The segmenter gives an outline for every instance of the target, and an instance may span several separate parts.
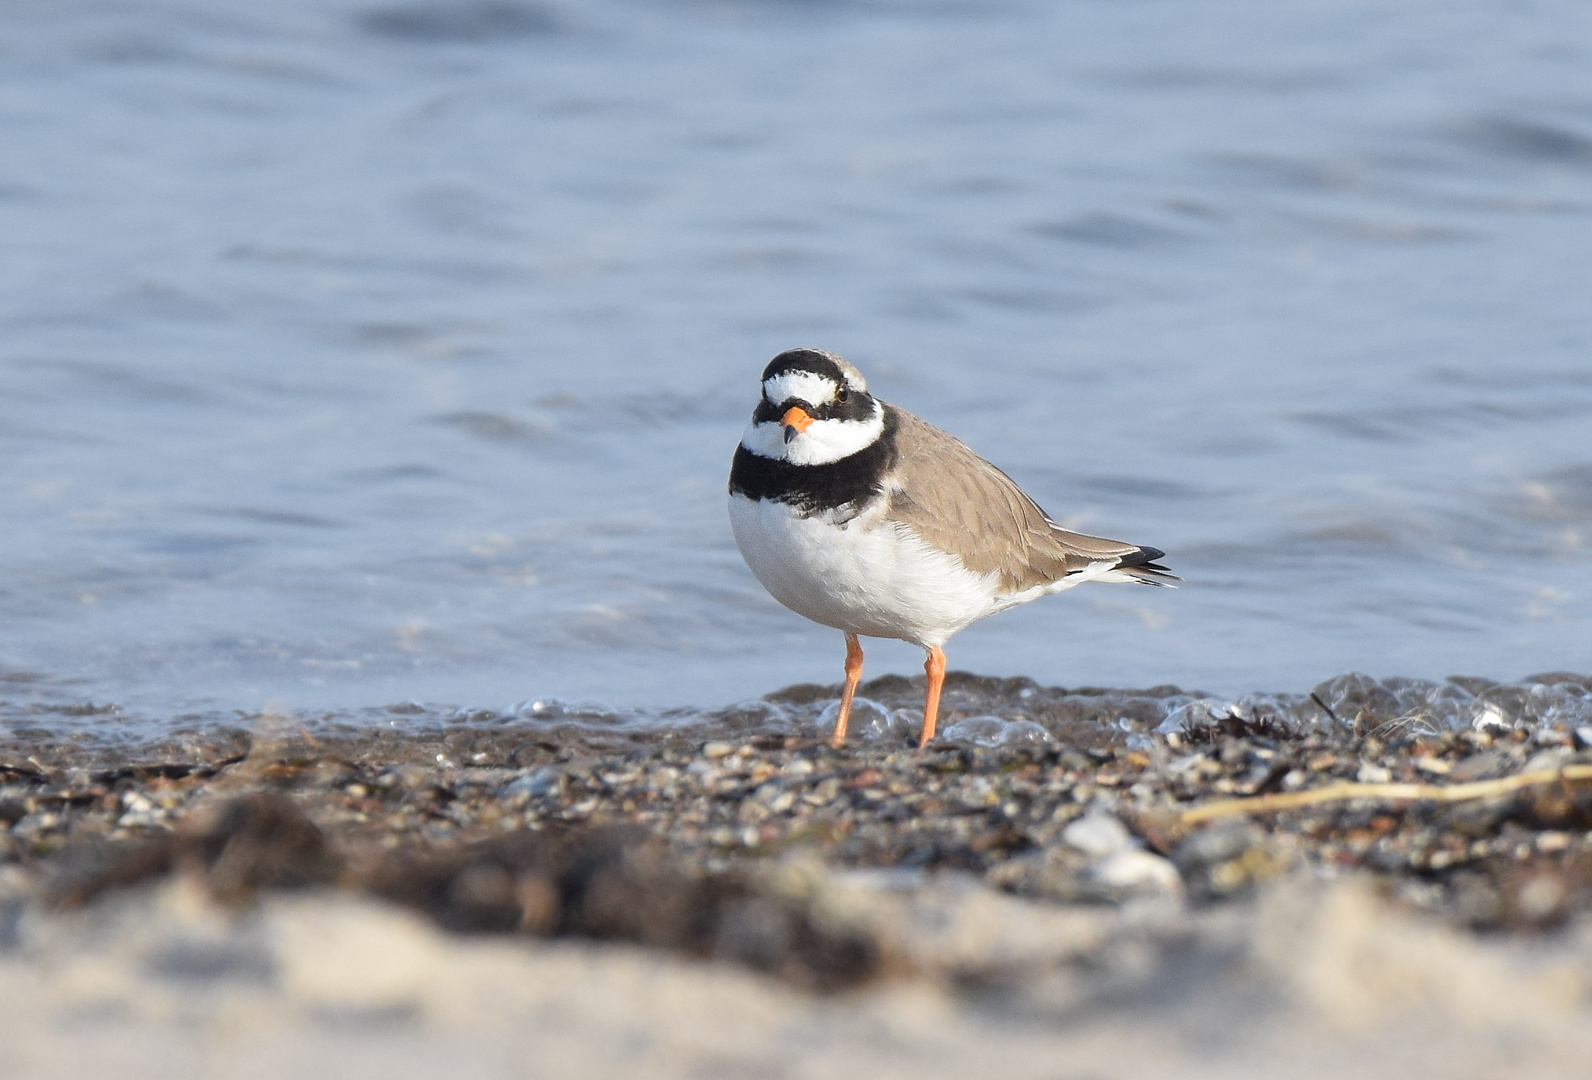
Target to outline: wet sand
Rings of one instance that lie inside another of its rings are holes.
[[[1450,1076],[1577,1076],[1592,1041],[1592,753],[1573,724],[1494,725],[1439,731],[1409,716],[1377,715],[1374,693],[1329,723],[1229,712],[1149,737],[1082,715],[1046,718],[1051,737],[916,750],[890,730],[837,751],[807,734],[776,734],[747,707],[709,731],[641,732],[554,722],[458,722],[431,730],[309,731],[278,721],[191,741],[117,747],[14,735],[1,755],[0,1032],[30,1078],[113,1067],[123,1075],[419,1074],[445,1069],[492,1076],[951,1076],[999,1068],[1013,1077],[1394,1075],[1439,1066]],[[1032,684],[960,676],[952,685],[953,716],[997,715]],[[920,687],[892,678],[863,688],[885,711],[908,706]],[[798,687],[771,696],[769,707],[820,707],[834,688]]]

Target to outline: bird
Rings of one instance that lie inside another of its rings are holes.
[[[936,734],[947,639],[977,620],[1090,580],[1166,586],[1180,580],[1161,564],[1162,550],[1070,531],[1058,524],[1005,474],[952,435],[872,395],[859,369],[834,352],[798,347],[775,355],[762,372],[759,400],[733,456],[729,480],[729,516],[736,545],[754,576],[779,603],[811,620],[845,633],[845,682],[830,745],[842,748],[864,660],[860,637],[899,639],[924,648],[927,680],[919,747],[926,747]]]

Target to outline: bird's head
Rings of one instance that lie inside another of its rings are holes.
[[[883,406],[867,392],[866,380],[855,367],[837,354],[802,347],[781,353],[768,364],[762,375],[760,400],[741,442],[749,452],[798,465],[820,465],[843,459],[873,444],[883,431]]]

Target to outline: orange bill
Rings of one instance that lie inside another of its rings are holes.
[[[808,413],[798,406],[793,406],[784,413],[782,420],[785,430],[785,439],[787,443],[798,433],[806,431],[814,421]]]

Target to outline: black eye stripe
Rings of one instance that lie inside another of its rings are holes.
[[[760,401],[752,417],[754,423],[777,422],[792,405],[799,406],[815,420],[841,419],[846,420],[870,420],[875,412],[873,400],[868,394],[857,394],[844,401],[836,400],[819,407],[813,407],[799,399],[792,399],[779,403],[771,403],[764,399]]]
[[[844,400],[834,400],[819,408],[811,413],[815,420],[828,419],[857,420],[866,420],[872,418],[874,411],[871,399],[864,395]]]

